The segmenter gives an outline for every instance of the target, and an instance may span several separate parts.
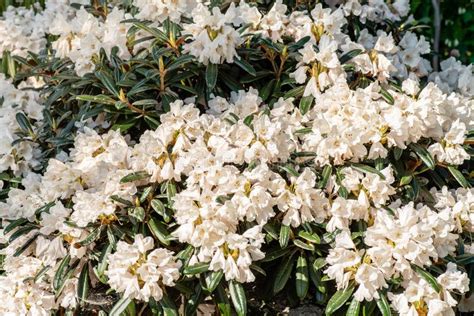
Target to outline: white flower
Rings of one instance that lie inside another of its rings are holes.
[[[316,176],[309,168],[305,168],[301,174],[297,177],[291,176],[291,183],[287,184],[283,178],[279,177],[273,180],[274,184],[273,192],[276,196],[276,202],[279,210],[285,213],[282,223],[289,226],[298,227],[303,223],[313,221],[322,222],[326,217],[327,200],[321,190],[314,188],[316,183]]]
[[[117,249],[115,253],[109,255],[108,260],[109,264],[106,273],[109,285],[115,290],[122,293],[126,297],[140,300],[148,302],[151,296],[157,301],[161,300],[163,294],[162,285],[170,286],[174,286],[175,282],[179,277],[179,270],[181,263],[173,258],[173,253],[163,248],[158,248],[154,249],[154,243],[152,237],[144,237],[140,234],[135,236],[135,240],[132,245],[122,241],[117,242]]]
[[[192,10],[193,24],[183,24],[183,35],[191,35],[191,40],[183,45],[184,51],[198,58],[198,61],[206,65],[209,63],[218,64],[226,62],[232,63],[234,58],[238,58],[236,49],[243,41],[239,34],[232,25],[234,10],[229,10],[225,15],[221,13],[218,7],[214,7],[211,11],[202,4],[199,4]]]

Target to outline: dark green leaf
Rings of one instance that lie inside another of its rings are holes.
[[[327,304],[326,309],[326,315],[330,316],[331,315],[344,305],[350,297],[351,297],[354,290],[354,285],[351,285],[347,288],[342,290],[338,290],[330,299]]]
[[[297,295],[301,300],[305,298],[307,294],[309,286],[309,273],[308,268],[307,261],[306,257],[302,254],[298,257],[297,261],[296,270],[296,291]]]
[[[456,167],[452,166],[448,166],[448,169],[449,171],[461,186],[465,188],[470,188],[471,186],[464,176]]]
[[[285,225],[281,225],[280,230],[279,239],[280,247],[282,248],[286,248],[288,244],[291,229],[290,227]]]
[[[217,64],[209,63],[206,68],[206,73],[205,77],[207,86],[209,90],[212,90],[215,86],[217,82],[218,72],[218,66]]]
[[[376,302],[379,309],[382,315],[383,316],[391,316],[390,304],[389,303],[384,293],[381,293],[379,290],[379,295],[380,297]]]
[[[235,281],[231,281],[230,280],[229,285],[230,296],[233,304],[238,316],[242,316],[247,314],[247,301],[245,291],[242,285],[242,284],[239,283]]]
[[[418,144],[414,143],[413,143],[408,146],[419,156],[419,157],[424,163],[428,168],[433,169],[435,168],[435,162],[433,158],[426,148]]]

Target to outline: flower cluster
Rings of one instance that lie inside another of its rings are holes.
[[[260,3],[207,3],[191,0],[135,0],[126,4],[116,0],[108,4],[84,1],[72,6],[69,0],[49,0],[43,8],[8,8],[0,22],[0,50],[10,68],[0,76],[0,253],[2,257],[0,283],[0,315],[42,315],[107,311],[114,315],[137,308],[141,314],[179,313],[230,314],[230,301],[239,315],[245,315],[248,309],[272,308],[271,300],[284,289],[289,295],[282,304],[310,301],[326,308],[327,315],[343,308],[368,312],[377,305],[385,316],[390,308],[402,315],[454,315],[457,311],[474,312],[472,291],[474,255],[474,191],[472,183],[474,112],[472,65],[464,66],[452,58],[441,62],[441,71],[434,73],[429,62],[430,44],[425,38],[401,26],[410,22],[409,1],[351,0],[306,4],[277,0],[267,6]]]

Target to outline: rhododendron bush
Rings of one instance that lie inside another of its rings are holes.
[[[0,50],[3,72],[0,76],[0,255],[0,315],[246,315],[274,315],[310,305],[313,314],[382,315],[448,315],[474,311],[474,199],[472,162],[474,134],[474,85],[472,65],[464,65],[452,58],[442,61],[437,72],[432,71],[430,40],[417,34],[418,23],[409,15],[409,0],[283,1],[264,0],[250,1],[148,0],[120,1],[48,0],[42,5],[7,8],[0,20]]]

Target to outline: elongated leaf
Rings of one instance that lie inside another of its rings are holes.
[[[218,270],[220,271],[214,271],[206,275],[205,280],[206,286],[206,290],[210,293],[212,293],[217,287],[222,279],[222,278],[224,274],[222,270]]]
[[[351,296],[354,290],[354,286],[350,285],[349,287],[343,290],[338,290],[330,299],[327,304],[326,309],[326,315],[331,315],[344,305]]]
[[[317,234],[313,233],[312,234],[308,232],[304,231],[301,231],[298,233],[299,237],[300,237],[312,243],[319,244],[321,243],[321,239],[320,238]]]
[[[384,180],[385,180],[385,176],[378,170],[370,166],[362,164],[355,163],[351,165],[352,168],[358,171],[365,173],[373,173],[378,175]]]
[[[163,309],[164,316],[178,316],[178,311],[176,306],[172,299],[167,295],[165,294],[159,303],[160,303]]]
[[[273,291],[275,294],[282,290],[285,286],[291,274],[294,262],[293,257],[291,254],[289,257],[285,258],[283,262],[279,265],[276,275],[273,288]]]
[[[234,60],[234,64],[238,65],[239,67],[248,73],[252,76],[256,76],[256,71],[252,65],[242,58],[237,58],[235,59]]]
[[[279,237],[280,248],[286,248],[288,244],[291,229],[290,227],[285,225],[281,225]]]
[[[109,316],[119,316],[126,310],[128,306],[132,301],[132,299],[128,297],[123,297],[118,301],[116,303],[111,310],[109,314]]]
[[[18,228],[14,233],[13,232],[10,236],[8,240],[10,244],[11,243],[18,238],[27,234],[33,230],[38,228],[37,227],[32,225],[29,225]]]
[[[413,143],[408,146],[418,155],[418,156],[428,168],[433,169],[435,168],[435,162],[433,158],[426,148],[418,144],[414,143]]]
[[[209,63],[206,68],[206,73],[205,77],[207,86],[209,90],[212,90],[215,86],[217,82],[218,72],[218,66],[217,64]]]
[[[360,308],[361,306],[360,302],[354,298],[353,298],[350,304],[346,313],[346,316],[358,316],[360,312]]]
[[[390,305],[385,294],[380,292],[379,293],[380,298],[376,301],[376,302],[379,309],[382,314],[382,316],[391,316],[391,314]]]
[[[297,86],[299,87],[294,88],[286,93],[285,93],[284,97],[285,99],[298,97],[303,95],[305,88],[305,86],[303,85],[301,86]]]
[[[183,271],[184,274],[188,275],[192,275],[201,273],[205,272],[209,270],[209,263],[198,263],[191,266],[187,266]]]
[[[53,280],[53,289],[57,292],[65,282],[66,270],[68,268],[71,257],[68,253],[61,261],[55,274]]]
[[[470,188],[471,186],[464,176],[456,167],[452,166],[448,166],[448,169],[449,171],[461,186],[465,188]]]
[[[216,291],[215,301],[216,301],[219,311],[220,315],[225,316],[230,316],[231,314],[231,307],[230,302],[226,294],[222,285],[221,283],[217,288]]]
[[[412,265],[412,267],[415,271],[418,274],[433,287],[434,290],[439,293],[441,290],[441,288],[435,277],[430,273],[422,268],[418,266],[414,265]]]
[[[286,248],[284,249],[277,249],[266,253],[264,259],[260,260],[260,262],[267,262],[272,261],[288,254],[291,250],[290,248]]]
[[[101,233],[101,229],[98,227],[97,227],[93,229],[86,238],[75,244],[76,245],[80,247],[83,247],[88,245],[92,243],[99,238],[99,237]]]
[[[193,60],[194,58],[194,56],[190,55],[181,55],[168,65],[166,69],[168,72],[179,68],[183,65]]]
[[[280,169],[288,173],[293,176],[298,177],[299,175],[299,173],[290,165],[288,164],[284,166],[279,166]]]
[[[317,258],[313,263],[313,267],[316,271],[321,269],[322,268],[326,265],[326,260],[323,258]]]
[[[77,97],[76,95],[76,100],[79,100],[84,101],[97,103],[109,105],[115,105],[115,104],[117,101],[110,97],[105,95],[78,95]]]
[[[392,95],[384,88],[381,87],[380,90],[380,94],[382,97],[388,104],[393,105],[394,103],[394,99]]]
[[[298,257],[297,261],[296,270],[296,291],[297,295],[301,300],[305,298],[308,292],[309,284],[309,272],[306,257],[302,254]]]
[[[242,285],[242,284],[239,283],[235,281],[230,281],[229,283],[229,287],[230,295],[233,305],[236,311],[238,316],[242,316],[247,314],[247,301],[245,291]]]
[[[87,262],[83,267],[80,274],[77,287],[77,295],[80,300],[80,301],[84,301],[87,299],[89,292],[89,267]]]
[[[294,239],[296,240],[293,240],[294,245],[295,245],[300,248],[311,251],[314,251],[315,249],[314,245],[313,244],[309,244],[302,241],[298,239]]]
[[[169,245],[170,243],[170,235],[165,226],[165,225],[158,221],[154,221],[156,220],[152,218],[150,218],[147,224],[149,228],[152,233],[161,243],[165,245]]]
[[[327,184],[332,173],[332,166],[330,165],[326,165],[323,169],[322,174],[322,178],[319,184],[319,188],[325,188]]]
[[[149,176],[146,172],[140,171],[139,172],[135,172],[131,173],[124,177],[120,180],[120,183],[126,183],[145,179],[149,177]]]
[[[112,77],[107,73],[103,71],[96,71],[95,75],[102,83],[107,90],[116,97],[119,97],[120,94],[117,86]]]
[[[301,98],[299,105],[299,108],[301,112],[302,115],[306,114],[309,110],[312,104],[313,104],[314,98],[311,94],[310,96],[306,96]]]
[[[13,256],[16,257],[23,253],[36,239],[39,235],[39,233],[36,233],[31,237],[20,247],[14,252]]]
[[[362,53],[362,50],[360,49],[355,49],[346,53],[339,58],[341,64],[343,64],[355,57]]]
[[[18,112],[16,115],[16,119],[19,125],[22,130],[28,133],[33,134],[33,128],[28,117],[22,112]]]

